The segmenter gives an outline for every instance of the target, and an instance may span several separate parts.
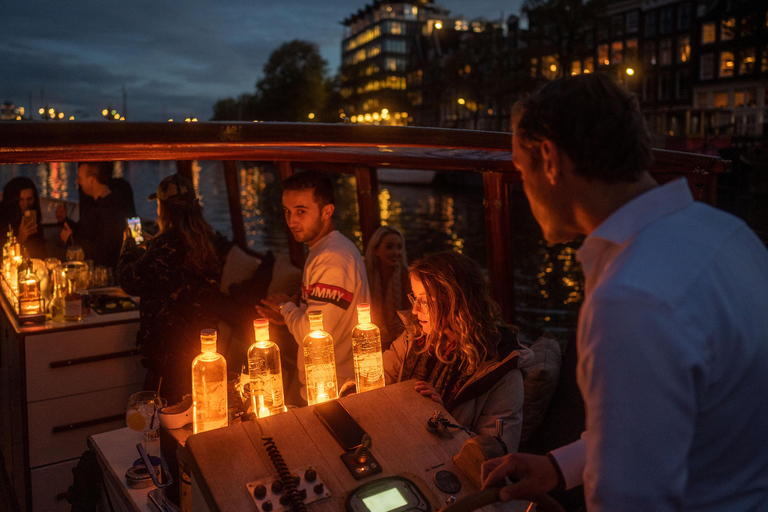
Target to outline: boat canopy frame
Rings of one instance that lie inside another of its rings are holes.
[[[307,168],[355,175],[362,236],[364,247],[380,224],[377,170],[381,168],[468,172],[481,173],[483,178],[487,258],[492,297],[500,304],[505,321],[515,322],[513,245],[510,227],[509,186],[522,181],[511,160],[512,146],[510,133],[451,129],[343,124],[209,122],[201,123],[72,122],[0,122],[0,164],[24,164],[53,162],[176,160],[178,172],[191,178],[192,160],[222,160],[234,242],[243,248],[247,248],[236,161],[267,161],[276,164],[282,180],[291,175],[296,168]],[[651,172],[660,183],[683,176],[687,178],[695,198],[714,205],[716,201],[717,174],[731,170],[730,161],[713,156],[654,149]],[[285,228],[292,263],[299,268],[303,267],[304,251]]]

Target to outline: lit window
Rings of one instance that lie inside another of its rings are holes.
[[[614,41],[611,46],[611,64],[620,64],[623,60],[623,41]]]
[[[746,48],[741,50],[740,55],[739,74],[741,75],[752,74],[755,68],[756,59],[755,52],[755,48]]]
[[[728,91],[722,91],[720,92],[714,92],[714,100],[713,104],[714,108],[728,108]]]
[[[550,55],[542,57],[542,76],[548,79],[552,80],[556,79],[559,75],[559,64],[557,55]]]
[[[734,38],[736,27],[736,20],[737,19],[733,18],[722,20],[721,31],[721,41],[730,40]]]
[[[690,41],[690,36],[686,35],[679,37],[678,42],[678,62],[683,63],[688,62],[690,59],[691,50]]]
[[[625,60],[630,61],[635,61],[638,57],[638,39],[630,39],[625,42],[624,54]]]
[[[745,96],[744,91],[734,91],[734,107],[743,107],[745,104]]]
[[[584,64],[583,73],[594,73],[595,65],[594,61],[594,57],[589,57],[584,60]]]
[[[734,63],[734,56],[733,52],[721,52],[720,57],[720,70],[719,77],[730,77],[734,75],[735,66]]]
[[[716,26],[715,22],[710,22],[702,24],[702,44],[708,44],[716,42]]]
[[[571,62],[571,75],[578,75],[582,73],[582,68],[581,61],[577,60],[575,60]]]
[[[608,44],[602,44],[598,46],[598,62],[600,66],[608,65],[610,64],[609,57],[609,48]]]

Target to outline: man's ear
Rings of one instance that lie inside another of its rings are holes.
[[[322,216],[323,220],[326,220],[331,218],[335,210],[335,205],[329,203],[324,206],[323,207],[321,211]]]
[[[562,170],[561,151],[550,139],[544,139],[540,144],[541,157],[543,170],[547,179],[552,186],[556,184],[562,179]]]

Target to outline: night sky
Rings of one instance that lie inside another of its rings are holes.
[[[343,31],[340,21],[367,4],[363,0],[300,0],[268,1],[250,0],[202,1],[134,0],[126,2],[107,0],[5,0],[0,3],[0,102],[10,101],[29,110],[30,103],[38,119],[37,111],[44,103],[79,120],[101,120],[101,110],[109,106],[122,112],[124,86],[127,97],[127,121],[163,121],[197,116],[201,121],[210,119],[216,100],[252,92],[270,53],[285,41],[301,39],[317,43],[329,65],[329,74],[335,74],[339,66]],[[456,15],[493,19],[519,12],[520,0],[444,0],[438,2]]]

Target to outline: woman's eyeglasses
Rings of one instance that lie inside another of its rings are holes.
[[[420,310],[424,312],[428,312],[428,305],[427,301],[421,300],[416,299],[416,298],[413,293],[414,292],[409,292],[407,296],[412,305],[417,305]]]

